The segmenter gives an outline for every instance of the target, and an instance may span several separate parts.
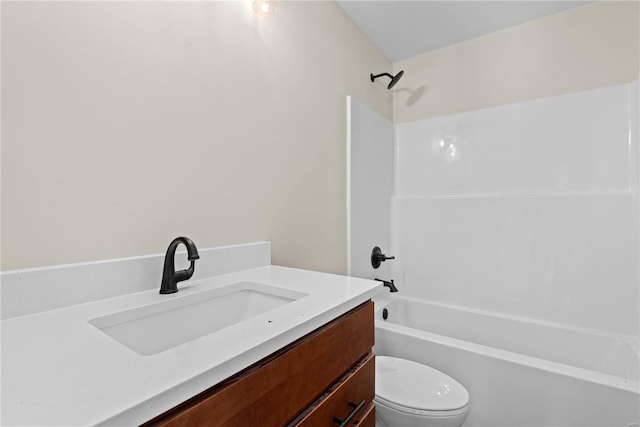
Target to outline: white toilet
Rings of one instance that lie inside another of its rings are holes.
[[[465,387],[452,378],[437,370],[422,364],[400,358],[384,356],[376,356],[376,391],[375,395],[376,413],[376,427],[461,427],[467,416],[469,411],[469,394]]]

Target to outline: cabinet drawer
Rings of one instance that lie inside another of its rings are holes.
[[[375,427],[375,405],[372,401],[362,415],[353,425],[355,427]]]
[[[333,386],[305,413],[291,426],[300,427],[336,427],[340,423],[334,419],[344,420],[357,409],[357,405],[361,404],[360,409],[355,414],[348,425],[355,425],[355,420],[363,419],[364,414],[373,400],[375,391],[375,358],[374,354],[369,354],[365,359]]]
[[[238,426],[283,427],[323,394],[327,388],[338,380],[371,350],[374,342],[373,303],[369,301],[219,384],[148,422],[144,426]]]

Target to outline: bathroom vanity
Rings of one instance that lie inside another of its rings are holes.
[[[163,255],[2,273],[2,425],[149,425],[310,426],[373,425],[374,361],[371,351],[374,336],[372,299],[383,287],[373,281],[270,265],[270,244],[261,243],[201,250],[194,278],[180,284],[178,293],[163,295],[158,294]],[[131,289],[113,295],[114,289]]]
[[[275,427],[288,425],[314,427],[344,425],[374,427],[375,408],[373,402],[375,390],[375,376],[374,355],[370,352],[374,342],[373,303],[369,301],[311,333],[230,378],[150,421],[144,426],[248,426]]]

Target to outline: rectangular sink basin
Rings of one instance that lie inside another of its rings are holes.
[[[169,300],[92,319],[90,323],[115,340],[141,355],[149,355],[156,354],[259,315],[306,296],[307,294],[293,290],[252,282],[240,282],[223,287],[188,295],[173,294]]]

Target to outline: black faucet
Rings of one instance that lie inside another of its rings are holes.
[[[398,292],[398,290],[395,285],[394,283],[394,279],[389,280],[391,281],[387,281],[377,278],[374,279],[374,280],[382,282],[384,286],[389,287],[391,293],[392,292]]]
[[[160,290],[160,294],[169,294],[178,292],[177,283],[191,278],[194,272],[194,268],[195,260],[199,258],[197,247],[192,240],[186,237],[178,237],[171,242],[168,248],[165,256],[161,286]],[[174,261],[176,249],[180,243],[184,244],[187,250],[188,258],[190,262],[190,267],[186,270],[175,271],[175,265]]]

